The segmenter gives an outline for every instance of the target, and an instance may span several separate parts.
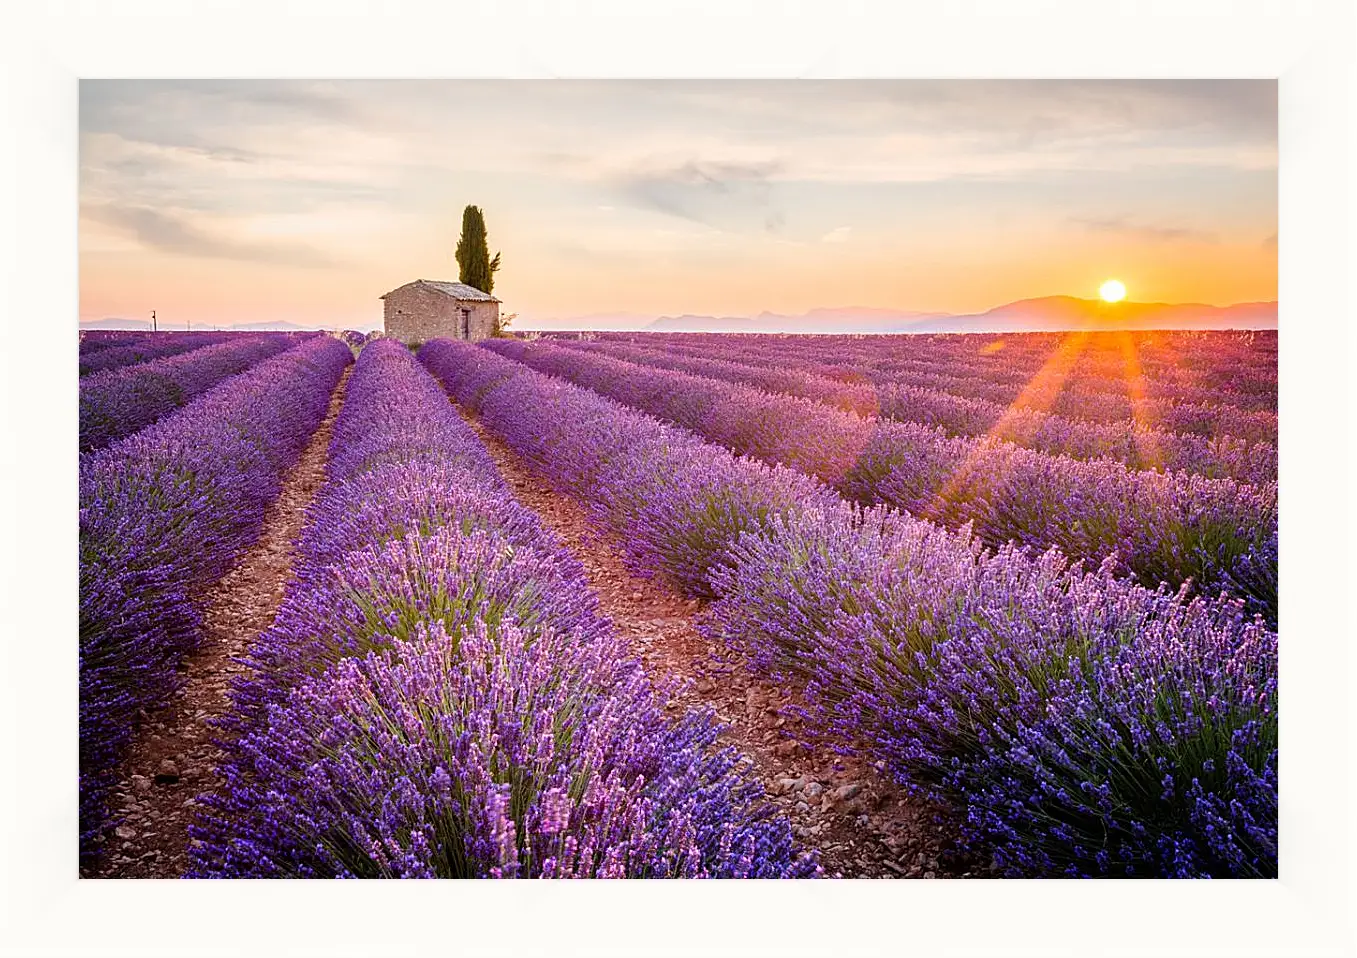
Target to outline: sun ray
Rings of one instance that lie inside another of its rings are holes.
[[[1117,334],[1117,342],[1122,354],[1133,432],[1139,464],[1144,468],[1162,469],[1164,456],[1153,437],[1158,424],[1154,421],[1146,383],[1140,363],[1138,345],[1130,332],[1122,331]]]
[[[1003,440],[1021,443],[1031,437],[1018,427],[1021,420],[1030,420],[1031,411],[1043,413],[1049,411],[1060,394],[1068,377],[1087,346],[1089,332],[1077,331],[1066,335],[1057,347],[1009,406],[937,492],[924,514],[927,518],[941,520],[946,514],[948,504],[966,494],[976,465],[988,444],[985,440]]]

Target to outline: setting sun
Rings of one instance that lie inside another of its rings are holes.
[[[1119,302],[1126,297],[1126,287],[1121,281],[1114,279],[1109,279],[1101,285],[1099,292],[1102,299],[1109,303]]]

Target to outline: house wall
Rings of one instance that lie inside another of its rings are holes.
[[[384,333],[406,343],[425,342],[437,338],[461,338],[461,308],[470,310],[468,322],[470,340],[488,339],[493,334],[498,315],[499,304],[492,301],[458,301],[442,293],[423,287],[413,286],[393,291],[384,300]]]
[[[499,303],[486,301],[463,304],[472,308],[471,314],[469,318],[470,338],[476,340],[489,338],[493,336],[499,313]]]

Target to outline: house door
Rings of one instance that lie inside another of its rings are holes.
[[[460,337],[464,340],[469,340],[469,322],[470,310],[463,307],[460,311]]]

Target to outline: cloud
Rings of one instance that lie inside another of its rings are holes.
[[[718,229],[746,229],[755,223],[771,233],[780,230],[786,221],[785,212],[775,204],[771,179],[783,167],[778,161],[706,161],[693,159],[671,165],[645,165],[614,177],[616,188],[633,205]]]
[[[584,87],[578,93],[596,102],[601,113],[625,111],[627,101],[649,100],[650,109],[639,117],[628,114],[639,135],[663,121],[691,126],[690,150],[701,153],[709,141],[735,130],[746,143],[769,147],[788,161],[784,176],[840,179],[849,175],[871,180],[945,179],[960,176],[1022,177],[1032,171],[1104,169],[1126,171],[1164,163],[1243,169],[1276,168],[1277,84],[1273,81],[976,80],[697,81]]]
[[[991,230],[1049,232],[1053,246],[1079,248],[1100,235],[1170,256],[1185,274],[1193,257],[1225,255],[1238,264],[1221,285],[1263,285],[1240,298],[1273,298],[1248,256],[1270,267],[1277,257],[1258,246],[1276,228],[1277,84],[1273,81],[352,81],[89,81],[80,83],[81,268],[111,289],[142,284],[154,249],[215,260],[202,275],[233,276],[233,260],[323,266],[333,256],[374,289],[444,268],[465,203],[486,208],[493,243],[506,249],[505,291],[528,309],[587,311],[643,301],[662,312],[694,296],[716,296],[706,255],[743,280],[703,309],[733,312],[751,290],[774,290],[790,304],[814,305],[826,283],[870,284],[883,268],[860,260],[864,245],[894,251],[941,246],[925,278],[939,287],[982,255],[1018,262],[1028,250],[991,250]],[[1015,299],[1042,293],[1011,278],[1012,290],[981,293],[968,284],[911,305],[969,308],[982,296]],[[626,251],[629,276],[572,287],[561,278]],[[836,266],[789,276],[788,256]],[[1218,271],[1198,271],[1201,300],[1236,295],[1206,290]],[[569,255],[551,247],[562,238],[590,252]],[[266,291],[249,292],[268,309]],[[97,309],[121,309],[112,297]]]
[[[839,226],[822,236],[820,241],[824,243],[844,243],[848,241],[852,226]]]
[[[1278,232],[1274,232],[1263,240],[1261,245],[1266,249],[1276,249],[1278,245]]]
[[[85,132],[81,137],[80,189],[82,201],[89,205],[108,204],[129,207],[240,214],[274,214],[311,212],[337,207],[381,207],[387,205],[393,192],[381,170],[343,154],[332,160],[319,153],[284,159],[244,149],[207,149],[130,140],[118,134]]]
[[[1139,224],[1128,221],[1125,217],[1071,217],[1072,221],[1094,232],[1114,234],[1153,243],[1188,242],[1214,242],[1218,239],[1215,233],[1194,228],[1161,226],[1148,224]]]
[[[84,214],[94,220],[134,236],[142,245],[162,251],[199,258],[259,262],[302,267],[324,267],[336,265],[336,261],[329,255],[310,246],[288,243],[265,244],[241,241],[212,235],[180,217],[150,208],[104,204],[85,208]]]
[[[243,131],[285,132],[320,124],[339,126],[361,122],[368,117],[365,102],[337,83],[287,80],[82,80],[79,88],[81,133],[116,132],[129,138],[164,145],[200,149],[214,154],[236,152],[235,142]]]

